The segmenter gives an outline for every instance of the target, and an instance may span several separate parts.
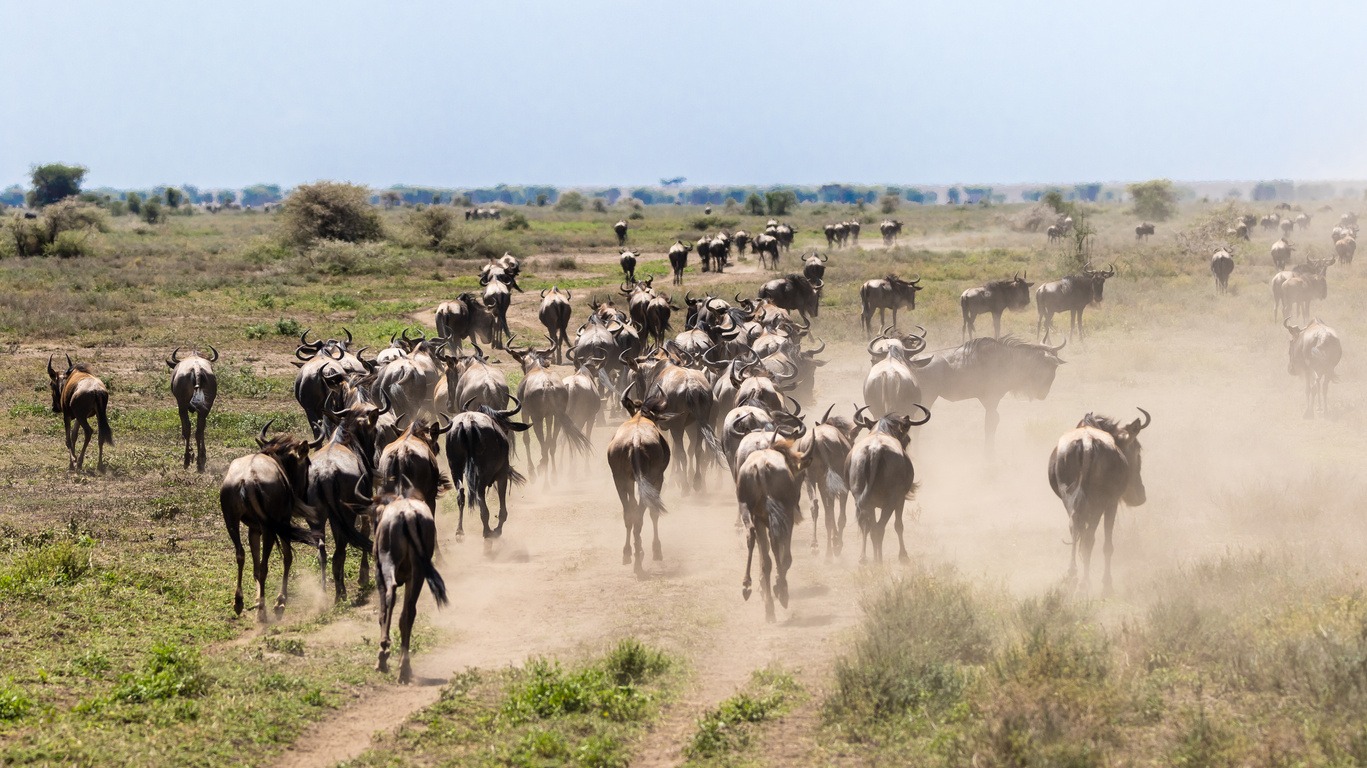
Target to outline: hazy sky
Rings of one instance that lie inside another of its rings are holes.
[[[250,2],[0,0],[0,185],[25,182],[31,164],[62,160],[89,166],[88,186],[134,187],[187,182],[206,187],[337,179],[382,186],[398,183],[463,186],[499,183],[638,184],[681,175],[696,183],[924,183],[1126,180],[1165,176],[1180,179],[1367,178],[1367,102],[1360,90],[1367,67],[1367,2],[1111,2],[750,2],[504,2]]]

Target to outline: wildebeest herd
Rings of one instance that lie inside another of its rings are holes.
[[[1104,284],[1117,270],[1087,268],[1035,288],[1038,343],[1001,335],[1001,313],[1029,308],[1033,284],[1023,274],[997,279],[962,292],[963,337],[958,345],[929,351],[925,329],[899,326],[898,311],[914,311],[921,281],[890,274],[865,281],[858,294],[870,362],[860,403],[845,417],[831,403],[815,422],[806,416],[826,346],[816,335],[828,255],[807,257],[803,271],[767,280],[752,297],[685,294],[682,305],[636,273],[642,254],[625,249],[627,226],[617,224],[624,280],[615,296],[580,300],[556,286],[541,291],[538,315],[546,344],[519,341],[506,322],[522,265],[512,255],[490,261],[480,272],[481,293],[463,293],[435,308],[435,334],[402,332],[369,358],[345,328],[342,338],[298,338],[294,394],[312,433],[303,438],[260,431],[257,451],[232,461],[222,481],[220,502],[239,571],[233,608],[243,610],[241,527],[248,529],[258,620],[266,621],[267,560],[278,544],[285,571],[273,611],[284,613],[294,543],[315,547],[326,575],[329,529],[335,598],[345,600],[344,565],[350,547],[359,551],[363,587],[374,562],[382,631],[378,667],[386,670],[397,587],[405,587],[400,616],[400,681],[411,679],[408,642],[422,585],[443,605],[446,587],[434,564],[438,496],[454,487],[460,539],[466,507],[478,508],[486,547],[491,547],[509,521],[509,488],[541,477],[548,485],[576,466],[598,467],[591,440],[595,424],[616,423],[605,453],[624,517],[623,563],[643,574],[645,513],[651,515],[653,560],[664,558],[659,528],[668,477],[685,498],[702,492],[710,476],[731,477],[747,547],[743,596],[750,597],[755,552],[766,619],[775,620],[775,602],[788,606],[793,532],[803,520],[802,490],[809,498],[815,552],[824,526],[826,558],[842,554],[847,500],[853,496],[862,554],[881,562],[885,527],[892,520],[904,561],[903,511],[918,486],[910,448],[938,402],[977,399],[985,411],[985,442],[990,451],[999,420],[998,404],[1008,394],[1043,400],[1052,388],[1066,340],[1050,347],[1053,315],[1070,312],[1069,338],[1082,338],[1084,308],[1101,303]],[[1048,481],[1069,515],[1075,577],[1077,555],[1083,559],[1079,590],[1086,590],[1095,529],[1104,524],[1105,590],[1110,591],[1111,534],[1119,502],[1145,503],[1139,436],[1151,421],[1144,410],[1129,424],[1090,412],[1060,438],[1048,462]],[[1324,296],[1329,265],[1350,262],[1355,221],[1343,220],[1334,258],[1279,270],[1272,283],[1277,308],[1297,312],[1308,324],[1283,323],[1291,334],[1289,372],[1306,378],[1307,415],[1326,410],[1327,390],[1342,352],[1336,332],[1309,316],[1309,300]],[[65,372],[48,365],[54,412],[63,414],[71,469],[80,469],[96,418],[101,470],[104,446],[112,444],[104,383],[68,357]],[[205,471],[205,421],[216,399],[218,349],[173,353],[166,359],[181,418],[185,465]],[[673,244],[667,256],[677,286],[694,247],[708,270],[721,271],[749,245],[769,268],[792,243],[792,228],[774,221],[755,238],[742,231]],[[481,344],[506,351],[523,371],[515,391]],[[1228,245],[1210,259],[1218,290],[1225,291],[1235,260]],[[832,247],[858,238],[858,227],[845,222],[825,228]],[[974,319],[985,313],[994,317],[992,337],[976,337]],[[901,229],[890,220],[881,229],[890,243]],[[497,514],[492,516],[485,494],[497,493]]]

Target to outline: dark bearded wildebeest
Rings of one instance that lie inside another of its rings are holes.
[[[743,230],[738,230],[733,237],[733,241],[737,249],[738,255],[745,255],[747,245],[751,243],[751,237],[747,231]]]
[[[548,338],[553,346],[556,365],[563,363],[563,350],[570,345],[567,329],[572,310],[571,305],[572,295],[570,291],[561,291],[556,285],[550,289],[541,291],[542,302],[538,312],[539,319],[546,329]]]
[[[456,300],[441,303],[436,309],[435,322],[438,336],[453,343],[457,351],[462,350],[465,338],[475,343],[492,344],[495,319],[483,302],[482,298],[469,292],[459,294]]]
[[[761,234],[756,236],[752,242],[753,251],[759,255],[761,268],[778,270],[779,260],[779,242],[776,237],[768,234]]]
[[[710,251],[712,243],[712,238],[707,235],[703,235],[695,244],[697,253],[699,257],[702,272],[710,272],[712,268]]]
[[[1101,303],[1105,281],[1116,273],[1113,266],[1107,270],[1097,271],[1085,268],[1081,274],[1068,276],[1059,280],[1040,285],[1036,290],[1036,303],[1038,312],[1037,337],[1043,332],[1042,341],[1047,343],[1053,328],[1052,321],[1054,314],[1066,311],[1070,312],[1069,339],[1075,329],[1080,337],[1084,336],[1083,325],[1083,312],[1088,305]]]
[[[1329,383],[1337,378],[1334,370],[1342,356],[1341,343],[1335,331],[1316,319],[1301,327],[1293,325],[1288,318],[1283,323],[1290,333],[1289,360],[1288,372],[1292,375],[1303,375],[1306,383],[1306,418],[1312,418],[1317,404],[1322,414],[1328,415],[1327,394]]]
[[[304,412],[315,438],[323,435],[329,427],[326,405],[335,385],[351,374],[364,375],[373,369],[374,362],[363,360],[358,354],[350,351],[352,336],[349,330],[345,328],[346,342],[334,339],[307,342],[307,328],[300,336],[301,345],[296,349],[297,360],[294,364],[300,368],[294,384],[294,394]]]
[[[623,397],[622,404],[630,417],[618,428],[607,449],[608,462],[621,503],[626,536],[623,552],[623,565],[634,563],[636,574],[643,574],[644,547],[642,541],[642,531],[646,509],[650,512],[653,531],[653,560],[662,560],[662,548],[658,533],[658,516],[666,511],[660,496],[671,455],[670,446],[655,422],[661,418],[666,401],[659,389],[643,403],[634,402],[628,395]]]
[[[925,415],[918,421],[909,415],[887,414],[876,422],[860,416],[865,407],[856,412],[854,421],[869,432],[854,442],[846,461],[846,475],[856,503],[856,520],[861,530],[861,562],[866,561],[868,541],[872,539],[875,562],[882,562],[882,544],[888,518],[895,518],[894,528],[899,540],[899,561],[910,560],[904,544],[903,508],[915,490],[914,467],[906,449],[910,439],[910,428],[928,423],[931,413],[924,405],[914,404]]]
[[[840,248],[846,245],[849,235],[849,230],[848,225],[844,222],[837,222],[833,227],[833,233],[835,237],[836,243]]]
[[[850,237],[854,245],[858,246],[861,227],[861,223],[857,220],[851,220],[845,223]]]
[[[175,349],[165,362],[172,371],[170,389],[177,402],[182,431],[182,438],[185,444],[184,468],[188,468],[192,460],[190,414],[192,410],[196,415],[194,435],[195,444],[194,457],[198,472],[204,472],[207,460],[207,451],[205,443],[205,425],[216,396],[217,382],[211,364],[219,358],[218,352],[210,345],[212,356],[206,358],[197,351],[182,359],[178,357],[179,348]]]
[[[897,322],[897,313],[900,308],[914,309],[916,292],[923,290],[919,285],[920,280],[919,276],[910,281],[906,281],[893,274],[889,274],[885,278],[869,280],[861,286],[860,293],[862,307],[861,320],[866,335],[873,336],[872,316],[875,309],[879,312],[880,326],[886,326],[886,310],[891,309],[893,314],[893,328]]]
[[[1211,256],[1210,269],[1215,279],[1217,292],[1223,294],[1228,292],[1228,280],[1234,269],[1234,263],[1232,255],[1227,249],[1220,248]]]
[[[1155,231],[1155,226],[1151,223],[1145,222],[1135,227],[1136,240],[1142,240],[1147,237],[1153,235]]]
[[[776,226],[774,236],[777,240],[779,244],[785,252],[790,250],[794,237],[795,233],[792,227],[786,223],[781,223]]]
[[[899,344],[885,346],[882,360],[873,364],[863,385],[864,400],[876,419],[892,413],[907,413],[922,400],[921,392],[912,373],[907,350]],[[873,344],[869,343],[870,352],[873,353]]]
[[[506,496],[509,483],[522,485],[527,480],[509,463],[515,431],[526,431],[531,425],[510,420],[521,410],[521,404],[515,400],[512,409],[497,410],[484,405],[470,411],[471,402],[464,403],[465,410],[454,417],[447,440],[447,454],[451,475],[456,486],[459,515],[456,537],[464,537],[463,520],[467,499],[472,507],[477,503],[480,509],[484,539],[499,538],[507,517]],[[490,528],[486,494],[488,487],[497,485],[499,509],[497,528]]]
[[[1279,270],[1283,270],[1290,261],[1292,257],[1293,247],[1285,237],[1274,242],[1270,249],[1270,254],[1274,267]]]
[[[481,276],[480,283],[484,286],[483,299],[485,305],[494,317],[493,346],[496,350],[503,348],[506,339],[510,339],[512,335],[507,322],[507,314],[511,301],[510,288],[522,291],[515,278],[505,273],[488,276]]]
[[[801,433],[780,437],[776,431],[769,439],[768,447],[750,453],[739,467],[736,479],[738,500],[741,506],[742,521],[747,530],[747,563],[742,595],[748,600],[751,590],[751,566],[756,545],[760,551],[761,569],[761,591],[765,606],[766,621],[775,621],[774,598],[786,609],[789,593],[786,575],[792,563],[791,542],[794,525],[801,521],[801,478],[809,462],[810,440],[805,450],[800,447]],[[771,589],[771,573],[776,567],[777,573]]]
[[[654,294],[647,302],[644,309],[644,322],[641,326],[647,337],[653,339],[656,344],[663,345],[671,329],[671,319],[673,312],[679,309],[668,295]]]
[[[226,529],[234,547],[237,566],[237,586],[234,599],[234,610],[238,615],[243,611],[242,579],[245,557],[240,531],[241,524],[247,526],[253,561],[254,578],[257,586],[255,606],[259,622],[266,622],[265,589],[269,557],[277,542],[281,544],[283,567],[282,585],[274,609],[277,618],[283,615],[288,593],[288,582],[292,559],[292,542],[302,543],[323,549],[319,538],[313,531],[321,524],[317,511],[306,504],[309,467],[309,443],[289,436],[278,436],[267,441],[268,421],[257,438],[259,452],[236,459],[229,465],[220,489],[220,502]],[[307,522],[307,527],[294,526],[292,518],[297,515]]]
[[[1051,487],[1063,503],[1070,521],[1072,555],[1068,577],[1070,581],[1076,578],[1078,553],[1080,547],[1083,564],[1082,580],[1077,586],[1079,592],[1085,594],[1088,586],[1091,554],[1097,525],[1104,522],[1104,565],[1103,588],[1105,595],[1111,594],[1112,533],[1118,506],[1122,500],[1129,506],[1140,506],[1147,500],[1141,473],[1141,447],[1137,439],[1140,432],[1150,424],[1150,414],[1139,408],[1143,417],[1123,426],[1110,419],[1089,413],[1073,429],[1062,436],[1050,456],[1048,475]]]
[[[1335,241],[1335,251],[1337,258],[1346,265],[1351,265],[1356,249],[1356,240],[1354,235],[1347,234]]]
[[[550,470],[545,481],[549,487],[552,474],[558,473],[557,456],[559,438],[564,435],[574,453],[586,453],[589,447],[588,440],[574,423],[565,417],[568,407],[568,392],[560,378],[550,370],[550,350],[539,351],[534,349],[522,351],[510,347],[508,351],[522,365],[523,377],[518,386],[517,398],[533,430],[524,433],[524,443],[530,462],[531,452],[531,432],[535,433],[540,446],[540,458],[538,463],[531,467],[532,475]]]
[[[624,220],[620,220],[612,226],[613,228],[618,240],[619,246],[625,245],[627,239],[628,229],[628,223]]]
[[[311,458],[308,473],[307,504],[318,513],[318,527],[315,532],[322,540],[322,524],[325,518],[331,529],[334,545],[332,564],[336,603],[343,603],[347,594],[343,577],[348,544],[362,551],[358,582],[363,590],[369,582],[369,560],[373,544],[369,536],[358,528],[358,515],[369,508],[371,501],[367,494],[372,485],[374,471],[376,426],[378,419],[389,411],[388,403],[382,408],[368,404],[358,404],[332,416],[336,426]],[[326,573],[326,558],[322,564]]]
[[[612,385],[602,367],[604,362],[604,358],[591,358],[583,360],[575,360],[571,355],[571,360],[575,367],[574,373],[565,377],[564,382],[568,396],[568,402],[564,416],[575,424],[584,435],[591,440],[593,428],[602,410],[605,393],[614,391]]]
[[[880,231],[885,245],[890,246],[894,245],[898,236],[902,232],[903,223],[896,220],[884,220],[880,225]]]
[[[821,281],[811,281],[802,275],[791,274],[766,282],[758,291],[758,298],[769,301],[776,307],[799,312],[804,320],[818,316],[822,285]]]
[[[68,366],[64,372],[58,373],[52,366],[51,354],[46,368],[50,378],[53,412],[63,416],[65,442],[70,458],[69,469],[78,471],[83,467],[84,457],[93,433],[89,421],[92,417],[96,419],[98,431],[97,446],[99,472],[105,471],[103,448],[106,444],[113,446],[112,432],[107,415],[108,393],[104,383],[92,374],[86,364],[74,364],[67,354]],[[75,449],[77,428],[83,431],[84,441],[78,455]]]
[[[828,249],[836,246],[838,241],[836,230],[836,226],[832,224],[824,224],[822,231],[827,241],[827,245]]]
[[[679,241],[669,248],[668,257],[673,275],[673,285],[683,285],[683,273],[687,265],[687,256],[694,246],[690,243]],[[738,235],[737,244],[741,242]]]
[[[820,282],[824,279],[825,265],[829,258],[827,255],[813,253],[805,259],[803,270],[803,275],[810,282]]]
[[[397,487],[377,498],[374,512],[377,522],[374,544],[379,612],[380,636],[377,671],[387,672],[391,645],[390,630],[399,585],[405,587],[403,605],[400,617],[400,662],[399,683],[410,683],[412,676],[409,653],[411,631],[416,615],[416,605],[425,580],[439,608],[448,603],[444,581],[432,562],[436,547],[436,527],[431,503],[409,483],[402,481]]]
[[[963,316],[963,333],[969,340],[975,337],[974,319],[980,314],[989,313],[993,316],[994,337],[1001,337],[1000,321],[1002,313],[1008,309],[1017,310],[1027,308],[1030,303],[1030,289],[1033,283],[1027,282],[1023,275],[1016,275],[1011,279],[993,280],[983,286],[966,290],[961,296],[960,302]]]
[[[1002,339],[978,338],[952,349],[937,352],[930,357],[911,360],[910,365],[915,381],[921,392],[921,404],[931,408],[939,398],[954,402],[976,398],[986,410],[985,435],[990,447],[999,421],[998,405],[1007,392],[1037,400],[1047,398],[1058,367],[1064,363],[1057,355],[1067,342],[1054,347],[1026,342],[1008,336]]]
[[[638,254],[628,249],[623,249],[620,253],[619,263],[625,278],[628,282],[635,283],[635,269],[637,265]]]
[[[719,273],[723,272],[725,267],[729,266],[729,261],[731,245],[730,235],[723,231],[718,237],[713,239],[709,251],[715,271]]]
[[[384,446],[376,463],[376,486],[382,492],[393,492],[401,479],[415,487],[435,507],[440,492],[449,487],[449,482],[441,475],[437,457],[440,450],[439,437],[451,428],[450,424],[443,427],[438,421],[429,425],[424,419],[417,418],[393,441]]]
[[[821,507],[818,503],[818,495],[825,510],[826,556],[827,560],[839,555],[843,547],[843,531],[845,527],[848,496],[848,479],[845,473],[849,452],[860,428],[849,419],[831,415],[833,404],[811,430],[813,444],[810,453],[810,463],[805,474],[805,481],[811,501],[813,528],[812,552],[819,551],[818,530]],[[835,504],[838,500],[840,510],[838,520],[835,515]]]
[[[671,435],[679,480],[682,487],[701,490],[703,482],[703,469],[708,453],[719,456],[721,448],[713,429],[714,400],[711,385],[704,373],[676,364],[665,350],[660,350],[650,356],[639,358],[627,357],[623,358],[637,376],[635,384],[643,393],[652,393],[658,386],[667,402],[663,410],[669,415],[658,423],[660,428]],[[690,435],[689,451],[685,452],[683,438],[685,431]],[[691,484],[689,479],[691,464]]]
[[[457,405],[472,400],[476,407],[483,405],[498,409],[508,405],[509,389],[506,375],[499,369],[492,366],[476,344],[474,354],[454,358],[447,358],[448,372],[446,380],[439,384],[436,402],[443,404],[443,410],[451,415],[458,411]],[[454,384],[454,391],[449,390],[449,384]]]

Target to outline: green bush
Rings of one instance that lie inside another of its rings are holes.
[[[456,222],[455,214],[449,207],[432,206],[412,210],[407,216],[407,224],[413,231],[420,246],[429,249],[440,249],[451,234]]]
[[[25,716],[32,708],[32,700],[21,690],[6,684],[0,686],[0,721],[11,720],[16,720]]]
[[[554,206],[557,211],[572,212],[576,213],[584,211],[584,198],[581,192],[571,190],[561,195]]]
[[[31,170],[32,191],[27,195],[29,206],[37,208],[48,206],[79,194],[81,184],[88,170],[83,166],[70,166],[59,163],[53,163],[40,166],[34,166]]]
[[[1127,189],[1134,202],[1133,214],[1147,220],[1164,221],[1176,213],[1178,196],[1173,183],[1165,178],[1140,183],[1130,184]]]
[[[142,199],[138,193],[134,192],[129,192],[127,195],[126,202],[129,212],[134,215],[138,215],[141,213]]]
[[[90,255],[93,251],[88,242],[89,233],[68,230],[59,233],[54,241],[44,249],[44,255],[62,258],[73,258]]]
[[[329,275],[368,274],[394,274],[405,266],[403,260],[379,242],[366,242],[356,243],[337,240],[324,239],[315,241],[304,253],[303,258],[314,271]]]
[[[318,241],[336,241],[346,243],[357,243],[379,240],[384,235],[380,215],[369,202],[370,193],[368,189],[358,185],[325,181],[299,186],[284,202],[282,227],[284,239],[297,246],[306,247]]]
[[[164,643],[153,646],[150,656],[142,672],[123,675],[111,695],[114,700],[129,703],[139,703],[181,697],[196,697],[208,689],[208,680],[202,672],[198,654],[171,644]]]
[[[43,255],[78,256],[88,252],[86,248],[94,245],[86,241],[97,233],[107,231],[107,223],[104,212],[97,206],[70,198],[47,206],[37,219],[26,219],[16,214],[5,226],[16,255],[27,257]],[[64,241],[57,245],[59,239]]]
[[[165,215],[161,204],[159,200],[155,198],[150,198],[141,205],[141,217],[146,223],[155,225],[165,220]]]
[[[530,229],[530,224],[527,218],[519,212],[512,212],[503,218],[502,227],[505,231],[517,231]]]
[[[10,563],[0,568],[0,596],[32,594],[48,588],[71,585],[82,579],[91,569],[91,541],[74,538],[60,538],[21,551]]]

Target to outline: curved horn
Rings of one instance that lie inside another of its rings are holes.
[[[271,419],[263,426],[257,439],[259,444],[264,444],[266,441],[266,436],[269,429],[273,423],[274,419]]]
[[[907,282],[912,285],[918,285],[921,280],[919,274],[913,279]]]
[[[633,292],[631,287],[628,287],[628,283],[624,282],[619,287],[619,292],[623,295],[629,296]]]
[[[790,395],[785,392],[783,395],[791,404],[792,408],[790,412],[794,418],[800,418],[802,415],[802,408],[799,402]]]
[[[566,295],[566,300],[568,301],[572,301],[572,296],[571,292],[567,289],[565,293]]]
[[[852,420],[860,426],[870,430],[875,424],[873,421],[866,418],[861,419],[861,414],[869,409],[868,405],[857,408]]]
[[[301,360],[309,360],[316,356],[318,350],[303,346],[301,346],[296,349],[296,357]],[[305,354],[306,349],[309,353]]]
[[[824,254],[816,254],[824,264],[829,261],[829,256]]]
[[[919,426],[925,424],[930,420],[931,416],[930,410],[920,403],[914,403],[913,405],[924,413],[925,417],[919,421],[909,416],[910,426]]]
[[[216,362],[219,358],[219,353],[214,346],[210,344],[209,347],[212,353],[212,357],[208,358],[210,363]]]
[[[733,359],[728,365],[728,376],[733,386],[738,387],[742,384],[743,379],[738,374],[736,363]]]
[[[517,397],[510,394],[509,397],[514,403],[514,407],[509,410],[505,410],[498,412],[504,416],[510,418],[520,412],[522,405],[521,401]]]
[[[1048,345],[1044,345],[1053,353],[1056,354],[1067,344],[1067,338],[1056,347],[1049,347]]]
[[[881,335],[876,337],[869,342],[867,346],[867,350],[872,357],[881,354],[885,355],[885,352],[878,352],[874,350],[874,345],[887,338]]]
[[[820,420],[816,421],[818,425],[824,425],[829,417],[834,407],[834,403],[832,403],[827,410],[823,415]]]
[[[819,346],[816,348],[802,354],[809,357],[822,353],[826,347],[824,340],[818,338]]]
[[[320,342],[311,343],[307,341],[306,337],[311,329],[306,328],[300,335],[300,341],[302,346],[314,346],[312,345]]]
[[[1139,430],[1141,430],[1148,427],[1151,422],[1151,417],[1149,413],[1141,407],[1136,409],[1143,415],[1144,419],[1143,423],[1139,426]]]
[[[413,340],[409,336],[407,327],[404,327],[401,332],[400,337],[404,342],[409,343]]]
[[[74,365],[68,353],[65,355],[67,362],[67,373],[69,373],[74,369]]]
[[[377,417],[390,412],[392,409],[392,401],[388,398],[387,394],[381,391],[379,399],[382,406],[376,413]]]
[[[347,339],[346,340],[346,344],[351,344],[353,340],[352,333],[344,326],[343,330],[346,335]]]
[[[55,378],[58,375],[52,365],[52,362],[54,355],[50,355],[49,360],[47,365],[47,369],[50,376]]]
[[[544,299],[549,289],[542,289],[540,293],[540,297]]]
[[[180,348],[178,345],[173,351],[171,355],[168,359],[168,363],[174,364],[180,362],[178,356],[178,352]]]

